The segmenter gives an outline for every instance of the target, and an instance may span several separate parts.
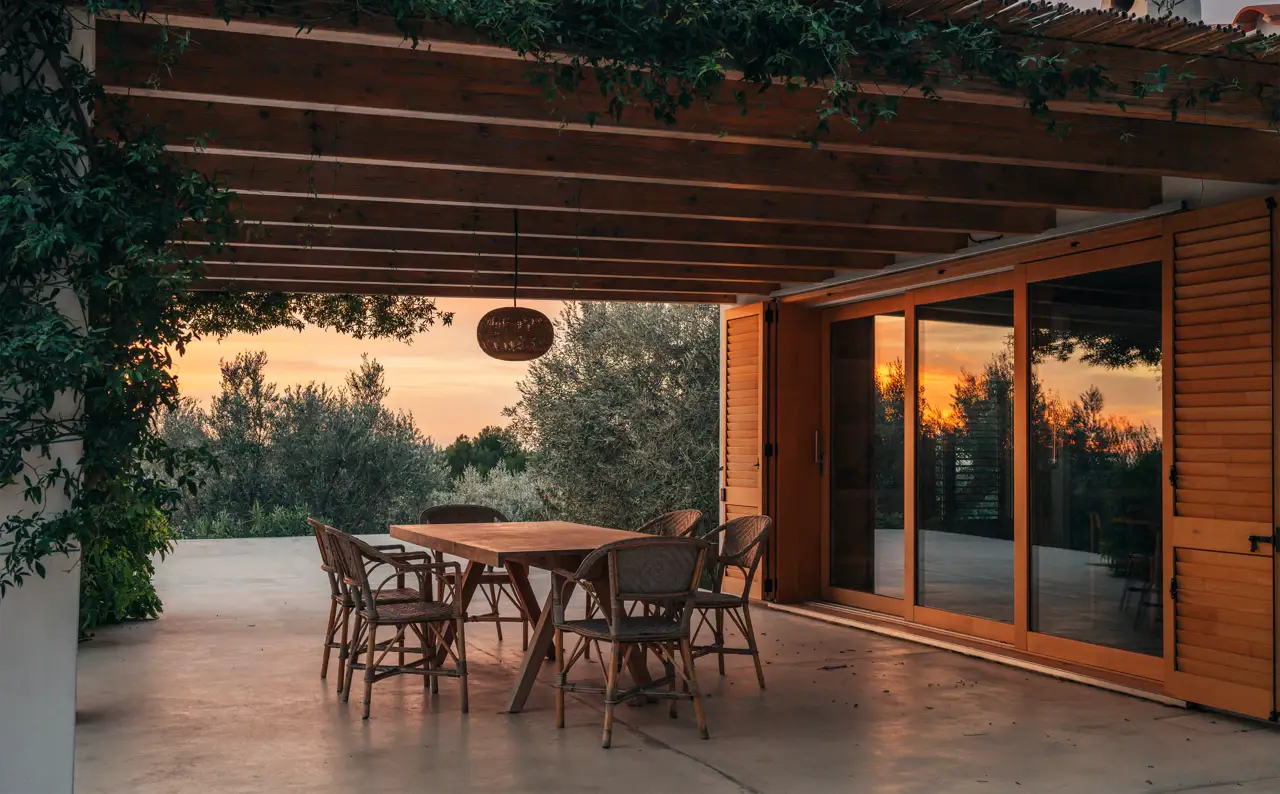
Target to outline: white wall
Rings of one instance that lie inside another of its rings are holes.
[[[76,555],[45,559],[46,578],[32,577],[0,600],[0,794],[71,794],[73,789],[79,577]],[[20,487],[0,488],[0,515],[9,516],[27,513],[34,507],[23,500]],[[94,67],[94,34],[86,22],[73,36],[72,47],[90,68]],[[82,450],[78,441],[60,445],[51,452],[73,470]],[[68,499],[58,489],[45,494],[43,509],[50,515],[66,508]],[[68,291],[60,297],[62,312],[83,326],[84,319],[79,305]],[[65,418],[77,411],[75,395],[65,394],[55,404],[54,413]],[[48,465],[34,454],[27,459],[34,466]]]

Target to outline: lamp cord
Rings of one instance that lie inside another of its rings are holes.
[[[517,305],[518,291],[519,261],[519,231],[518,208],[513,210],[514,244],[514,254],[513,258],[514,262],[513,279],[513,307]]]

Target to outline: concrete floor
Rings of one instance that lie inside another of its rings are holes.
[[[601,702],[592,696],[570,697],[567,730],[554,729],[551,688],[539,686],[522,715],[502,712],[520,653],[518,633],[499,646],[490,625],[470,629],[471,714],[459,715],[456,682],[442,679],[438,698],[425,697],[418,679],[397,679],[375,685],[372,720],[361,722],[355,703],[344,707],[317,674],[327,591],[310,538],[186,542],[159,568],[158,583],[167,608],[161,620],[104,629],[80,648],[76,775],[80,793],[195,794],[463,791],[510,792],[881,792],[892,794],[959,792],[1280,792],[1280,732],[1265,724],[1172,708],[919,645],[763,609],[756,620],[767,661],[768,691],[758,692],[747,657],[729,658],[727,677],[719,678],[710,659],[701,664],[712,739],[700,741],[687,703],[672,721],[663,705],[621,709],[612,751],[600,750]]]

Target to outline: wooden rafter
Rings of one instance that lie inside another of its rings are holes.
[[[204,255],[207,261],[230,262],[242,265],[287,265],[381,268],[394,270],[452,273],[511,274],[512,258],[506,255],[454,255],[426,252],[310,247],[255,246],[243,244],[211,251]],[[749,267],[671,262],[657,262],[536,257],[521,253],[521,273],[553,275],[598,275],[622,278],[641,277],[675,279],[702,279],[730,282],[788,282],[797,283],[821,281],[834,275],[831,270],[794,267]]]
[[[231,279],[207,278],[192,288],[201,291],[324,293],[475,298],[511,298],[510,287],[487,287],[391,284],[387,283],[370,283],[348,280],[320,281],[275,280],[250,278]],[[646,292],[623,288],[609,290],[522,288],[519,295],[527,300],[629,301],[679,303],[736,303],[736,293],[689,293],[662,291]]]
[[[745,115],[730,97],[684,110],[675,126],[668,126],[636,108],[617,123],[607,115],[603,97],[591,81],[573,96],[553,96],[530,79],[530,65],[506,58],[480,57],[418,49],[393,50],[300,37],[270,41],[270,46],[245,47],[246,36],[227,31],[203,31],[176,71],[162,72],[152,49],[159,31],[149,26],[106,22],[100,33],[112,58],[103,69],[121,91],[158,88],[174,92],[311,104],[318,107],[351,106],[520,126],[594,125],[597,130],[627,135],[714,139],[726,135],[744,143],[805,146],[800,137],[822,105],[821,92],[771,90],[751,98]],[[1136,118],[1108,118],[1078,113],[1055,114],[1055,122],[1070,132],[1062,137],[1046,134],[1045,123],[1018,107],[984,107],[902,98],[893,119],[859,130],[849,123],[836,123],[821,139],[823,148],[836,151],[892,154],[1020,165],[1034,165],[1244,181],[1280,181],[1277,135],[1268,132]]]
[[[131,102],[138,118],[162,124],[170,142],[182,146],[196,142],[231,150],[399,162],[434,168],[688,186],[751,188],[770,191],[895,198],[925,198],[1089,210],[1133,210],[1159,203],[1162,188],[1158,177],[972,162],[739,144],[725,141],[690,141],[661,138],[638,139],[576,129],[550,130],[468,122],[186,100],[163,96],[140,96]]]

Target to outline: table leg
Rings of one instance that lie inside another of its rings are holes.
[[[530,645],[522,660],[515,688],[508,705],[508,713],[518,713],[522,710],[532,690],[543,661],[552,648],[554,637],[553,613],[550,594],[544,607],[540,611]],[[567,601],[572,595],[574,584],[570,581],[565,587],[564,597]],[[528,598],[532,604],[536,604],[536,600],[530,588],[527,594],[522,594],[521,598]],[[562,580],[553,574],[552,579],[552,587],[561,586]],[[527,588],[527,576],[524,581]]]
[[[457,591],[453,596],[461,602],[464,613],[467,609],[476,591],[487,566],[470,560],[462,576],[462,581],[457,584]],[[454,625],[451,621],[444,633],[443,643],[435,659],[436,666],[442,665],[447,657],[447,648],[453,642],[455,633]]]
[[[528,568],[524,563],[508,560],[505,565],[509,579],[525,613],[529,622],[533,626],[537,626],[541,617],[542,609],[531,587],[528,576]],[[554,659],[554,649],[548,648],[548,658]]]
[[[628,668],[634,682],[638,685],[647,685],[653,682],[647,666],[647,652],[640,648],[634,648],[628,656]],[[592,586],[597,594],[603,618],[607,621],[611,620],[612,608],[609,597],[610,586],[607,574],[603,574],[592,581]]]

